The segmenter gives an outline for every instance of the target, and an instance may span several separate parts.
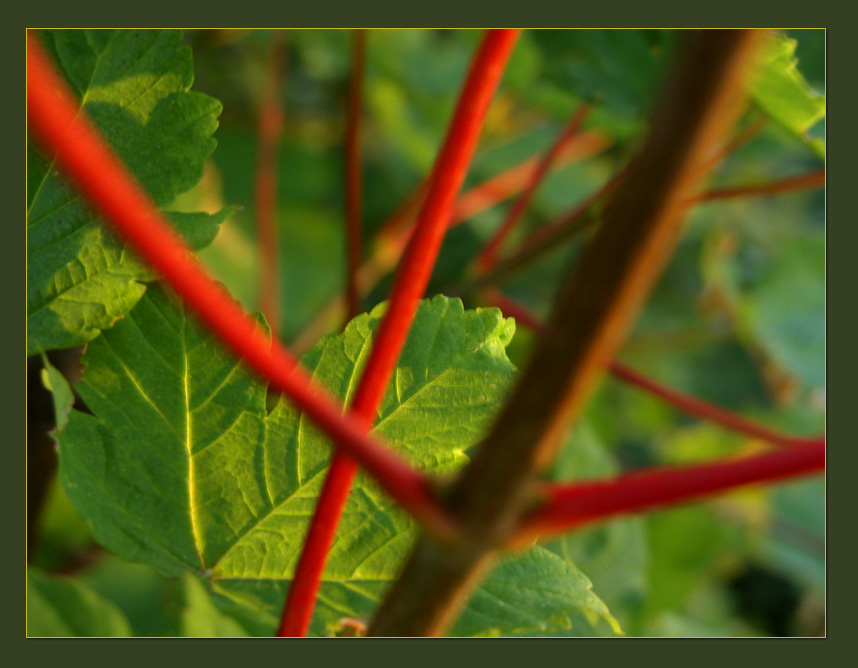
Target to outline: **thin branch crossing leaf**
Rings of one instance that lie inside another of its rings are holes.
[[[75,411],[60,438],[61,472],[69,496],[104,545],[125,558],[150,564],[170,576],[193,572],[210,578],[215,593],[271,616],[272,626],[294,568],[331,454],[326,438],[290,404],[280,400],[269,414],[266,408],[266,388],[231,358],[160,288],[152,287],[128,316],[89,345],[84,358],[86,374],[77,388],[94,416]],[[515,369],[504,354],[515,327],[495,309],[464,310],[460,301],[440,296],[423,302],[385,399],[379,409],[375,430],[424,469],[450,473],[466,461],[465,451],[479,440],[505,396]],[[322,586],[314,632],[328,634],[343,617],[367,617],[392,582],[415,537],[415,525],[369,478],[360,476],[348,503]],[[382,305],[352,321],[343,334],[324,338],[301,360],[316,380],[349,402],[370,349],[371,337],[387,306]],[[506,566],[538,577],[554,568],[572,590],[558,595],[551,613],[562,600],[574,608],[581,600],[607,616],[607,609],[589,590],[589,581],[568,563],[547,553]],[[529,622],[498,612],[466,627],[468,634],[489,632],[485,625],[507,632],[504,619],[517,628],[552,629],[534,609]],[[513,597],[528,589],[524,580],[513,590],[503,565],[492,582]]]

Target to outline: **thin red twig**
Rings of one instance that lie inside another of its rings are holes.
[[[518,193],[531,181],[540,164],[540,156],[533,156],[470,189],[461,195],[456,204],[450,226],[459,225]],[[558,154],[548,170],[555,169],[595,155],[607,149],[610,142],[598,131],[589,131],[570,136],[561,144]]]
[[[708,201],[748,196],[772,195],[822,187],[825,185],[825,170],[821,169],[810,173],[788,177],[769,183],[713,189],[701,194],[698,201]]]
[[[777,481],[823,471],[825,467],[825,444],[823,439],[793,447],[752,456],[691,466],[664,467],[626,474],[610,480],[587,481],[566,485],[557,485],[549,488],[547,503],[526,519],[515,542],[521,542],[577,528],[583,525],[617,516],[690,501],[746,485]]]
[[[534,155],[463,192],[457,199],[450,223],[450,228],[461,224],[524,190],[533,179],[543,158]],[[598,131],[586,131],[567,136],[559,145],[557,153],[548,166],[549,172],[583,159],[591,157],[605,150],[610,144]],[[380,228],[379,241],[394,243],[404,234],[410,234],[410,230],[405,227],[415,215],[428,190],[429,180],[427,177],[409,196],[404,203]]]
[[[818,442],[818,438],[794,436],[782,433],[697,398],[658,383],[624,364],[615,361],[610,364],[609,369],[612,375],[619,379],[636,386],[660,398],[681,411],[721,425],[731,430],[778,445],[794,447]],[[540,320],[525,307],[494,289],[485,290],[483,294],[489,303],[501,309],[505,315],[515,318],[517,322],[535,331],[539,331],[542,327]]]
[[[661,398],[673,406],[684,412],[721,425],[731,430],[781,446],[796,446],[816,442],[816,438],[800,437],[782,433],[765,426],[758,424],[739,415],[651,380],[628,366],[616,361],[610,365],[610,372],[616,377]]]
[[[712,158],[712,162],[716,164],[721,162],[726,158],[757,136],[765,127],[768,123],[768,117],[764,116],[759,118],[733,137],[718,150]]]
[[[531,174],[526,186],[518,198],[510,208],[505,218],[494,234],[485,245],[475,260],[478,271],[483,272],[489,269],[495,264],[498,252],[505,241],[529,206],[542,182],[564,146],[570,138],[578,133],[589,111],[589,105],[582,104],[567,124],[563,128]]]
[[[242,360],[292,400],[339,446],[356,458],[403,507],[429,526],[444,533],[452,530],[449,520],[432,493],[425,477],[411,468],[400,456],[366,433],[364,422],[350,413],[343,414],[341,404],[309,376],[285,348],[270,339],[219,284],[210,278],[185,244],[95,129],[34,38],[28,35],[27,60],[27,111],[29,127],[56,158],[57,163],[106,222],[110,223],[142,258],[155,268],[196,315]]]
[[[567,232],[577,229],[585,221],[590,210],[597,202],[604,200],[609,193],[616,187],[627,172],[625,168],[620,170],[610,178],[601,186],[585,197],[571,209],[553,221],[534,230],[521,241],[510,257],[529,254],[541,246],[549,243],[558,238],[565,238]]]
[[[373,255],[361,266],[358,275],[358,286],[361,294],[367,294],[389,270],[395,266],[410,238],[413,228],[410,224],[419,212],[431,182],[427,176],[409,195],[381,227],[376,236]],[[458,197],[449,227],[464,223],[470,218],[520,192],[538,165],[538,157],[534,156],[464,192]],[[333,324],[345,311],[345,300],[340,296],[330,301],[292,343],[292,349],[299,353],[307,350],[323,335],[333,328]],[[554,169],[594,155],[604,150],[609,144],[599,132],[589,131],[570,138],[553,165]]]
[[[274,31],[267,56],[265,83],[263,87],[258,127],[258,150],[255,185],[255,208],[257,223],[258,246],[260,251],[260,274],[259,299],[260,309],[270,326],[274,337],[278,338],[280,326],[279,245],[277,230],[277,170],[278,144],[282,132],[284,117],[281,98],[285,51],[281,31]]]
[[[583,199],[580,203],[551,223],[536,229],[521,241],[517,248],[509,257],[518,258],[529,256],[547,248],[564,239],[585,223],[588,212],[597,202],[602,201],[619,182],[627,171],[625,167],[619,171],[598,189]],[[707,191],[695,198],[696,202],[745,196],[764,195],[816,187],[824,185],[824,170],[812,174],[793,177],[772,183],[750,186],[735,187]],[[767,123],[766,119],[760,119],[735,136],[713,155],[702,167],[708,168],[720,162],[730,154],[755,137]]]
[[[347,119],[345,137],[345,196],[347,243],[347,275],[346,296],[347,302],[346,323],[360,312],[360,298],[358,282],[358,274],[362,259],[362,186],[361,141],[361,119],[363,84],[366,54],[366,29],[357,29],[352,31],[352,56],[347,109]]]
[[[520,30],[489,30],[472,63],[444,143],[435,165],[426,199],[395,279],[387,312],[375,337],[369,359],[356,391],[352,407],[367,429],[371,427],[408,333],[418,306],[427,285],[451,217],[455,200],[463,182],[481,131],[485,116]],[[292,581],[277,636],[304,636],[309,628],[315,601],[330,546],[359,463],[335,453]]]

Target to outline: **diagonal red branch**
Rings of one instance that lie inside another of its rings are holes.
[[[800,437],[782,433],[754,422],[742,416],[656,382],[624,364],[614,361],[609,366],[610,372],[617,378],[634,385],[662,399],[683,412],[717,423],[731,430],[781,446],[800,446],[818,442],[819,438]],[[505,315],[515,318],[517,322],[535,331],[542,330],[542,322],[525,307],[494,289],[487,289],[482,293],[487,302],[501,309]]]
[[[347,302],[346,323],[360,312],[360,298],[358,282],[358,275],[362,258],[362,183],[363,177],[361,161],[361,108],[366,55],[366,29],[357,29],[352,31],[352,66],[349,84],[345,141],[345,198],[347,241],[347,275],[346,296]]]
[[[543,156],[532,173],[524,190],[509,210],[504,220],[495,233],[486,244],[476,259],[476,266],[479,272],[484,272],[495,264],[498,252],[532,201],[539,186],[558,157],[565,144],[578,133],[589,112],[589,105],[583,104],[578,109]]]
[[[614,479],[590,481],[548,487],[546,504],[526,518],[514,542],[520,543],[573,529],[587,524],[617,516],[690,501],[746,485],[771,482],[824,471],[825,465],[825,442],[820,439],[793,447],[752,456],[691,466],[653,468],[620,476]]]
[[[371,427],[410,328],[420,300],[423,296],[453,211],[455,200],[463,182],[481,131],[485,116],[520,30],[490,30],[486,34],[470,68],[443,146],[435,164],[424,204],[396,276],[387,312],[375,336],[369,358],[355,394],[352,409],[362,420],[366,430]],[[344,455],[335,454],[321,493],[290,588],[277,636],[305,636],[309,627],[317,594],[328,553],[353,480],[358,470],[358,462]]]
[[[33,37],[28,36],[27,55],[27,105],[28,125],[56,157],[57,163],[106,222],[110,223],[142,258],[154,267],[184,301],[221,341],[276,389],[289,397],[340,447],[358,460],[403,507],[429,526],[443,533],[452,531],[450,522],[429,488],[426,478],[414,470],[398,455],[367,434],[363,422],[351,413],[343,414],[341,404],[311,378],[285,348],[270,339],[227,293],[206,274],[199,262],[101,137]]]

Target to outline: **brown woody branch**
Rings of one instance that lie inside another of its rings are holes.
[[[371,626],[370,636],[410,636],[439,635],[446,629],[500,547],[506,543],[533,502],[536,475],[552,459],[565,429],[580,413],[591,388],[618,349],[630,323],[665,264],[678,239],[684,211],[706,172],[702,167],[729,130],[739,110],[746,67],[762,34],[758,31],[717,30],[694,32],[686,43],[654,115],[649,135],[637,158],[606,207],[602,224],[584,252],[577,269],[561,288],[539,344],[504,409],[470,463],[448,491],[445,502],[465,530],[459,538],[443,542],[423,534]]]

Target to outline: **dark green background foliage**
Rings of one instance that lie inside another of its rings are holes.
[[[287,402],[266,399],[266,387],[240,368],[107,232],[34,145],[28,147],[28,353],[87,344],[76,409],[57,369],[44,374],[58,403],[60,468],[41,514],[28,582],[29,635],[267,635],[272,633],[329,455],[327,443]],[[820,478],[730,495],[587,529],[503,559],[472,598],[452,633],[459,635],[614,635],[737,636],[820,634],[824,623],[824,487]],[[654,378],[784,431],[815,435],[824,429],[824,195],[815,191],[701,204],[692,211],[679,248],[621,351],[621,359]],[[270,31],[56,31],[42,38],[105,135],[215,274],[250,311],[257,310],[258,257],[253,196],[259,110]],[[524,31],[490,111],[466,188],[545,149],[580,103],[593,104],[584,128],[603,133],[611,146],[596,157],[558,169],[545,180],[516,234],[517,239],[569,209],[621,167],[635,149],[682,31],[658,30]],[[342,288],[344,279],[343,166],[342,147],[349,54],[347,30],[290,31],[283,102],[286,122],[279,148],[278,211],[283,341],[289,344]],[[463,301],[437,296],[424,302],[380,413],[378,431],[426,469],[454,472],[483,434],[534,343],[534,336],[469,295]],[[373,252],[373,234],[431,168],[480,32],[465,30],[377,30],[370,32],[364,102],[365,252]],[[762,57],[740,128],[768,116],[764,130],[720,165],[711,178],[712,187],[760,183],[824,166],[824,32],[801,30],[780,34]],[[605,476],[642,466],[691,462],[754,452],[765,445],[678,413],[653,397],[606,377],[568,439],[550,476],[558,480]],[[323,582],[312,633],[332,635],[343,617],[369,618],[409,548],[415,527],[370,480],[361,476],[349,504]],[[303,361],[333,392],[350,397],[390,285],[389,276],[365,299],[366,314],[316,344]],[[442,295],[467,278],[470,262],[510,206],[503,202],[450,231],[427,296]],[[502,290],[543,316],[581,241],[568,241],[504,281]]]

